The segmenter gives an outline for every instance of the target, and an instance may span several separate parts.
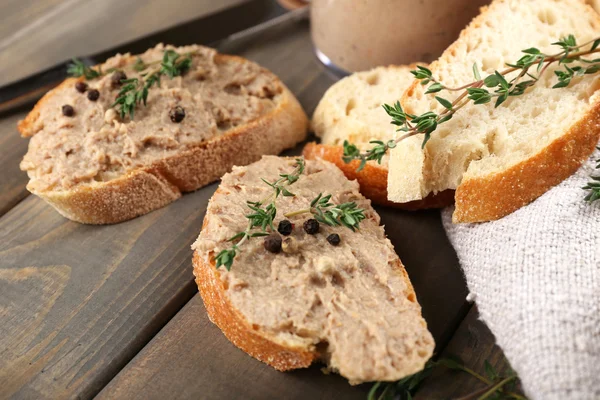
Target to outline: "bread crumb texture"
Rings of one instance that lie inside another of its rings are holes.
[[[522,96],[511,97],[497,109],[492,105],[467,105],[434,132],[425,149],[421,151],[422,134],[402,142],[391,152],[388,191],[389,199],[396,202],[406,202],[449,189],[456,189],[456,222],[471,222],[497,219],[525,205],[573,173],[593,150],[600,136],[598,94],[600,79],[597,73],[574,79],[568,88],[552,89],[557,80],[554,71],[565,66],[551,65],[539,82]],[[600,36],[600,20],[598,14],[581,0],[496,0],[479,15],[431,67],[434,76],[447,86],[454,87],[473,81],[473,64],[477,65],[482,74],[490,74],[519,59],[523,48],[537,47],[544,53],[554,54],[558,48],[550,44],[569,34],[574,34],[580,44]],[[431,110],[439,112],[443,109],[432,95],[425,95],[423,86],[415,81],[403,96],[402,104],[408,113],[418,114]],[[441,96],[452,100],[460,92],[443,92]],[[509,79],[515,76],[516,72],[508,75]]]

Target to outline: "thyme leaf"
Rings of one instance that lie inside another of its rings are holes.
[[[115,101],[110,107],[116,107],[122,119],[128,116],[133,121],[135,112],[138,105],[142,104],[146,105],[149,92],[153,86],[160,86],[160,77],[165,75],[172,79],[177,76],[181,76],[190,68],[192,61],[190,54],[182,56],[173,50],[169,49],[164,52],[160,68],[156,68],[148,73],[142,74],[140,78],[133,78],[122,81],[124,85],[119,92]],[[134,69],[143,71],[148,67],[139,57],[134,65]]]
[[[434,369],[441,368],[467,373],[485,385],[482,389],[460,398],[460,400],[473,399],[481,400],[494,398],[499,399],[528,400],[523,396],[511,390],[510,385],[516,382],[518,378],[514,371],[509,368],[504,377],[494,369],[486,359],[484,368],[487,377],[480,374],[464,365],[460,359],[454,356],[450,356],[436,361],[428,360],[423,369],[415,374],[410,375],[395,382],[376,382],[368,393],[367,400],[411,400],[425,379],[431,375]]]
[[[99,67],[97,70],[87,66],[80,60],[74,57],[71,64],[69,64],[67,71],[68,74],[73,77],[79,77],[84,76],[86,80],[89,80],[97,78],[103,75]]]
[[[276,200],[280,195],[287,196],[294,196],[286,187],[296,182],[304,172],[305,166],[305,160],[299,157],[294,164],[294,170],[288,174],[281,174],[279,179],[273,182],[262,179],[267,185],[273,188],[273,192],[266,198],[255,202],[247,201],[247,206],[251,212],[245,216],[249,220],[245,230],[237,233],[227,241],[236,242],[229,248],[221,250],[215,257],[216,268],[223,266],[229,271],[233,264],[235,258],[243,244],[248,240],[255,237],[268,236],[268,230],[275,231],[273,222],[276,216],[277,211],[276,206]],[[256,229],[260,229],[257,231],[252,231]]]

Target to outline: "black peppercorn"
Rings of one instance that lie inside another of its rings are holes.
[[[272,253],[278,253],[281,251],[282,247],[282,240],[280,236],[276,234],[272,234],[264,238],[264,248],[268,251]]]
[[[327,236],[327,240],[331,245],[335,246],[339,245],[340,241],[340,237],[338,234],[334,233]]]
[[[62,108],[62,114],[65,116],[70,117],[74,116],[75,112],[74,108],[70,105],[63,105]]]
[[[176,106],[170,110],[169,114],[171,121],[175,123],[179,123],[184,119],[185,115],[185,110],[180,106]]]
[[[76,90],[80,93],[83,93],[87,90],[88,86],[85,82],[80,81],[75,84],[75,86]]]
[[[127,78],[126,74],[122,71],[115,71],[111,77],[111,86],[113,87],[117,87],[121,85],[123,80],[126,80]]]
[[[279,233],[285,236],[289,236],[291,233],[293,228],[293,224],[288,220],[282,220],[279,224],[277,229]]]
[[[303,227],[307,234],[315,234],[319,232],[319,223],[317,220],[313,219],[308,219],[308,220],[304,222]]]
[[[90,89],[87,94],[88,99],[91,101],[97,101],[100,95],[99,91],[96,89]]]

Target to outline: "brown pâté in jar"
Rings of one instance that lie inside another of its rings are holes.
[[[417,61],[430,62],[439,56],[458,36],[460,32],[479,12],[480,7],[491,2],[487,0],[312,0],[310,4],[311,10],[311,32],[317,54],[323,62],[348,72],[364,70],[380,65],[399,64],[409,64]]]

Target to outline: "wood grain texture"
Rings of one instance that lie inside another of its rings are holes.
[[[25,113],[18,113],[0,120],[0,216],[3,215],[29,194],[25,188],[28,179],[26,173],[20,170],[19,164],[23,156],[27,150],[27,141],[21,138],[18,133],[16,127],[17,121],[25,117]]]
[[[485,361],[487,360],[498,373],[505,377],[510,366],[502,351],[495,343],[495,338],[488,328],[479,318],[477,307],[473,306],[454,334],[448,345],[441,354],[441,358],[451,355],[459,357],[465,365],[485,377]],[[436,369],[432,375],[425,380],[414,398],[416,400],[457,399],[483,389],[487,386],[468,374],[460,371],[452,371],[442,367]],[[517,387],[514,391],[522,395],[522,391]]]
[[[0,302],[3,306],[0,318],[0,398],[70,398],[74,397],[89,398],[101,389],[118,371],[177,311],[197,290],[191,283],[190,247],[201,225],[204,209],[213,188],[188,195],[178,202],[176,207],[168,207],[122,224],[100,227],[77,224],[65,219],[36,197],[30,196],[0,219]]]
[[[33,22],[43,17],[55,7],[67,0],[3,0],[0,4],[0,14],[2,22],[0,25],[0,44],[7,38],[11,37],[16,33]]]
[[[212,13],[224,8],[248,0],[223,0],[219,1],[201,0],[148,0],[144,1],[96,0],[45,0],[36,2],[27,0],[28,3],[43,5],[44,12],[34,13],[31,7],[6,7],[6,11],[13,14],[0,14],[3,26],[5,19],[10,26],[10,33],[5,36],[0,36],[0,63],[3,72],[0,78],[0,86],[66,60],[76,55],[84,55],[101,51],[132,40],[138,37]],[[22,23],[14,24],[13,19]],[[190,38],[190,44],[195,40]]]

